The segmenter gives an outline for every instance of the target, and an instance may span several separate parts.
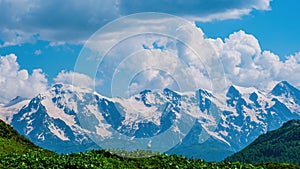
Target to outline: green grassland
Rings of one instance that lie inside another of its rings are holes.
[[[15,153],[10,153],[0,154],[0,168],[118,168],[122,169],[129,168],[181,168],[185,169],[198,168],[208,168],[206,169],[215,168],[241,169],[260,168],[300,168],[300,167],[295,165],[284,163],[270,163],[252,164],[248,164],[237,162],[205,162],[204,160],[196,159],[189,159],[182,156],[161,154],[145,158],[127,158],[115,155],[107,151],[101,150],[97,150],[90,151],[83,153],[76,153],[67,155],[63,154],[60,155],[56,154],[48,155],[50,154],[45,154],[44,150],[34,150],[23,154]]]
[[[0,120],[0,168],[76,168],[120,168],[124,169],[128,168],[141,169],[147,168],[151,169],[158,168],[181,168],[185,169],[200,168],[232,168],[236,169],[265,168],[300,168],[299,166],[285,163],[271,163],[251,164],[247,164],[239,162],[206,162],[200,159],[189,159],[183,156],[171,155],[154,153],[154,154],[149,151],[140,151],[128,152],[122,151],[111,153],[109,151],[99,150],[94,150],[82,153],[62,154],[58,154],[38,147],[27,139],[20,135],[11,127]],[[143,157],[145,158],[138,158]]]

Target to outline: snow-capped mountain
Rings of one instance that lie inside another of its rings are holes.
[[[0,105],[0,118],[11,124],[15,129],[38,145],[45,148],[59,152],[69,152],[84,151],[89,149],[113,147],[117,145],[112,142],[119,140],[123,143],[121,136],[129,140],[144,139],[151,142],[146,145],[154,150],[161,150],[164,145],[168,153],[182,154],[190,157],[201,158],[218,161],[235,152],[240,150],[250,143],[261,134],[279,127],[285,122],[291,119],[300,119],[300,91],[288,83],[284,81],[276,85],[271,92],[267,93],[253,88],[245,88],[237,86],[231,86],[226,95],[226,103],[222,104],[218,98],[208,91],[200,89],[194,92],[188,92],[182,93],[166,89],[159,91],[144,90],[138,94],[126,99],[122,98],[107,98],[88,89],[84,89],[69,85],[56,84],[46,92],[40,94],[33,99],[17,98],[5,105]],[[165,144],[155,147],[160,142],[170,142],[170,144]],[[163,140],[159,139],[159,135],[163,135]]]

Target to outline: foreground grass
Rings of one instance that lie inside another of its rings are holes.
[[[288,164],[275,163],[251,164],[246,164],[238,162],[205,162],[204,160],[196,159],[189,159],[185,157],[181,156],[161,154],[153,156],[146,158],[127,158],[111,154],[107,151],[102,150],[85,152],[86,153],[76,153],[67,155],[65,154],[57,155],[59,154],[50,154],[43,152],[46,150],[33,150],[35,151],[30,151],[24,154],[14,153],[0,153],[0,168],[123,168],[121,169],[128,168],[184,168],[188,169],[193,168],[235,168],[239,169],[244,168],[244,169],[257,168],[300,168],[300,167]]]
[[[42,153],[42,155],[53,155],[56,153],[46,150],[45,150],[39,147],[34,144],[28,139],[21,135],[9,125],[7,125],[4,121],[0,120],[0,157],[1,157],[5,154],[25,154],[34,151]],[[2,160],[2,158],[0,158],[1,162]]]
[[[166,168],[181,168],[185,169],[200,168],[233,168],[239,169],[262,168],[300,168],[300,167],[294,165],[283,163],[272,163],[250,164],[246,164],[238,162],[205,162],[204,160],[196,159],[191,159],[181,156],[161,154],[148,151],[139,151],[129,152],[117,150],[109,150],[121,156],[115,155],[107,151],[101,150],[88,151],[84,153],[62,154],[60,155],[50,151],[41,148],[35,145],[27,139],[19,134],[10,126],[0,120],[0,169],[5,168],[75,168],[73,169],[80,168],[123,168],[121,169],[132,168],[136,169],[139,168]],[[148,157],[146,158],[137,158],[139,157]]]

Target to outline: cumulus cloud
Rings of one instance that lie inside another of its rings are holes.
[[[106,79],[102,76],[94,78],[82,73],[61,71],[54,80],[55,83],[71,84],[75,86],[86,88],[92,88],[96,85],[105,91],[112,88],[116,92],[123,92],[123,96],[135,94],[145,89],[157,89],[170,88],[176,90],[181,90],[181,87],[185,87],[194,83],[199,84],[197,87],[208,89],[211,87],[210,74],[206,70],[208,65],[200,62],[192,51],[183,47],[184,45],[173,39],[166,37],[152,36],[149,38],[143,36],[120,43],[120,48],[114,48],[108,56],[112,55],[116,57],[113,61],[108,59],[102,66],[103,70],[110,67],[112,68],[111,75],[113,79]],[[219,57],[224,67],[224,74],[230,84],[247,87],[255,87],[268,90],[276,83],[280,81],[285,80],[300,88],[300,52],[289,56],[283,59],[270,51],[266,51],[262,50],[257,39],[252,35],[248,34],[243,31],[233,33],[223,40],[219,38],[215,39],[207,39],[199,37],[204,35],[192,36],[195,40],[202,41],[210,44],[216,50],[216,57]],[[17,96],[32,97],[46,90],[49,84],[47,79],[41,69],[34,69],[31,74],[26,69],[20,69],[16,55],[11,54],[9,55],[0,57],[0,103],[6,102]],[[130,49],[128,53],[121,53],[126,49]],[[139,51],[131,56],[129,52]],[[120,56],[118,64],[114,65],[116,60]],[[195,86],[191,86],[187,89],[193,90]],[[132,49],[126,47],[129,43]],[[200,50],[203,47],[199,46]]]
[[[17,61],[17,56],[14,54],[4,56],[0,56],[0,103],[6,103],[11,100],[17,96],[19,96],[27,98],[31,98],[36,96],[37,94],[42,93],[47,90],[50,84],[49,84],[45,74],[43,73],[41,69],[34,69],[31,74],[25,69],[21,69]],[[56,83],[70,84],[78,87],[87,88],[93,89],[94,85],[101,85],[101,80],[95,80],[88,76],[84,74],[73,72],[69,72],[61,71],[54,80],[55,84]]]
[[[0,103],[3,103],[8,101],[12,99],[17,96],[28,97],[28,98],[32,97],[41,92],[46,90],[48,81],[47,80],[41,69],[34,69],[30,75],[27,70],[23,69],[21,71],[19,65],[17,62],[17,56],[13,54],[9,54],[11,55],[4,56],[0,56],[0,92],[1,94],[0,99]]]
[[[195,78],[195,75],[205,77],[202,73],[203,67],[200,57],[210,56],[208,43],[204,41],[204,35],[202,31],[189,22],[167,17],[162,19],[161,14],[159,20],[146,18],[142,21],[135,18],[127,19],[125,23],[136,27],[128,30],[127,25],[119,27],[121,30],[113,29],[108,29],[104,34],[108,36],[102,41],[104,36],[95,34],[85,47],[93,53],[107,53],[100,59],[101,55],[94,58],[89,57],[91,52],[82,53],[80,62],[77,65],[78,68],[81,64],[83,70],[84,68],[88,74],[92,68],[91,65],[96,62],[102,62],[97,66],[98,72],[97,78],[103,79],[103,86],[99,87],[99,93],[109,96],[111,90],[115,96],[125,97],[129,94],[138,92],[145,89],[163,89],[167,87],[173,89],[183,91],[194,91],[199,87],[206,87],[210,85],[204,78]],[[121,37],[119,41],[115,40],[116,34]],[[157,26],[159,26],[160,31],[157,33]],[[171,25],[179,29],[170,28]],[[97,45],[101,39],[101,46]],[[204,46],[196,46],[199,44]],[[111,49],[107,52],[107,48]],[[135,78],[138,74],[139,78]]]
[[[118,60],[117,65],[113,66],[106,61],[107,67],[111,67],[113,70],[117,70],[117,74],[114,79],[122,79],[122,77],[128,77],[127,83],[117,83],[117,87],[130,85],[129,88],[119,88],[124,92],[128,89],[128,92],[133,94],[145,89],[151,89],[156,88],[160,89],[171,86],[176,90],[176,86],[174,84],[184,80],[184,73],[176,71],[180,69],[192,76],[188,76],[190,84],[195,83],[198,87],[210,90],[215,85],[210,76],[213,71],[218,71],[209,67],[213,65],[205,64],[208,62],[198,62],[211,56],[205,55],[199,58],[193,51],[186,48],[181,43],[169,39],[154,36],[150,38],[145,37],[122,42],[120,46],[123,47],[117,52],[112,51],[114,57],[119,57],[119,59],[113,59],[113,61]],[[224,74],[229,85],[232,84],[245,87],[256,87],[260,89],[269,91],[274,85],[280,81],[285,80],[300,88],[300,73],[300,52],[293,55],[289,56],[284,59],[271,51],[262,50],[259,42],[256,37],[241,30],[233,33],[224,39],[208,39],[201,37],[201,33],[197,36],[191,36],[190,41],[202,41],[198,47],[200,50],[206,47],[204,43],[209,43],[215,50],[216,54],[223,66]],[[168,70],[167,73],[172,76],[172,80],[157,71],[149,71],[149,67],[153,66],[160,67],[160,70]],[[127,46],[137,46],[132,50],[126,50]],[[142,73],[138,73],[138,77],[131,76],[140,71],[145,71]],[[135,50],[139,52],[135,55],[131,55]],[[156,42],[160,48],[153,47]],[[135,69],[132,74],[131,69]],[[119,77],[118,72],[121,72]],[[128,83],[131,78],[131,83]],[[177,62],[179,59],[181,63]],[[127,51],[122,53],[123,50]]]
[[[112,48],[103,59],[99,67],[103,69],[103,76],[98,78],[104,79],[104,85],[101,89],[101,93],[107,91],[111,91],[110,85],[115,83],[111,82],[116,79],[121,79],[113,89],[119,88],[118,93],[124,92],[129,88],[129,93],[148,88],[146,84],[151,87],[156,86],[151,84],[151,80],[156,81],[156,85],[160,84],[161,89],[166,86],[158,81],[162,76],[154,72],[143,74],[143,78],[136,79],[133,84],[128,82],[133,79],[133,75],[142,70],[145,70],[152,66],[158,67],[162,70],[166,70],[176,81],[185,81],[185,74],[177,70],[182,70],[191,75],[189,79],[189,84],[195,83],[197,87],[208,89],[215,88],[221,80],[220,76],[227,76],[228,83],[246,87],[255,87],[263,89],[269,88],[275,82],[286,80],[299,87],[299,80],[295,77],[299,76],[299,54],[293,55],[282,61],[279,56],[269,51],[263,51],[256,37],[243,31],[234,32],[225,39],[206,39],[202,31],[193,27],[193,29],[189,29],[182,27],[185,36],[179,36],[184,38],[189,46],[193,50],[187,50],[185,45],[182,45],[171,37],[153,36],[150,37],[145,35],[135,36],[130,36],[131,38],[125,39]],[[117,34],[134,35],[135,29],[131,29],[127,32],[122,29],[119,33],[117,30],[110,30],[116,32],[108,32],[105,38],[109,40],[106,44],[116,44],[108,37]],[[137,21],[138,24],[128,24],[134,25],[138,28],[144,28],[144,24]],[[215,68],[219,60],[223,64],[222,70]],[[216,54],[207,53],[211,48],[215,49]],[[103,53],[104,49],[100,48],[98,53]],[[157,23],[163,26],[160,19]],[[91,44],[98,44],[92,41]],[[120,86],[126,86],[122,89]],[[164,23],[168,23],[165,19]],[[296,76],[288,76],[292,74]],[[167,78],[164,77],[167,83]],[[187,89],[192,89],[192,86]]]
[[[190,91],[195,90],[193,82],[193,76],[189,70],[188,71],[188,66],[183,64],[180,60],[176,54],[166,51],[158,49],[144,49],[139,52],[124,59],[116,68],[112,78],[112,91],[114,95],[118,96],[125,97],[129,95],[138,93],[143,90],[148,89],[154,90],[156,89],[161,90],[165,88],[170,88],[174,90],[183,91]]]
[[[130,96],[138,93],[146,89],[155,90],[161,90],[167,88],[169,88],[178,91],[180,90],[176,81],[176,79],[173,79],[172,76],[169,75],[163,72],[161,72],[158,70],[148,70],[141,72],[140,74],[133,79],[128,87],[128,96]]]
[[[10,1],[4,0],[0,2],[0,9],[1,13],[0,18],[0,34],[1,40],[5,42],[0,45],[4,46],[14,45],[27,42],[33,42],[38,39],[62,43],[66,42],[71,43],[82,43],[93,33],[102,26],[115,19],[122,16],[139,12],[162,12],[185,17],[195,21],[201,21],[222,20],[236,18],[249,14],[253,9],[260,10],[270,10],[270,0],[231,0],[227,1],[221,0],[168,0],[92,0],[81,1],[65,0],[64,1],[54,0],[45,2],[41,0],[34,1],[28,0],[12,0]]]
[[[297,77],[300,77],[300,53],[297,53],[297,54],[289,56],[283,63],[276,63],[279,64],[279,65],[276,70],[277,70],[277,76],[273,77],[277,80],[286,80],[293,84],[298,86],[299,88],[300,86],[300,79]]]
[[[261,89],[266,89],[270,87],[274,87],[271,85],[279,81],[286,80],[295,85],[300,87],[300,79],[295,77],[300,77],[300,58],[299,53],[292,55],[288,57],[284,60],[280,60],[280,57],[270,51],[262,51],[259,44],[257,39],[252,35],[248,34],[243,31],[239,31],[232,34],[227,38],[224,41],[220,39],[209,39],[209,40],[216,50],[222,61],[224,69],[226,76],[232,84],[248,87],[254,86]]]
[[[96,80],[96,81],[90,77],[84,74],[75,72],[66,72],[63,70],[58,74],[56,78],[54,78],[54,82],[57,83],[68,84],[83,88],[92,88],[95,86],[93,85],[97,85],[101,84],[101,80]]]

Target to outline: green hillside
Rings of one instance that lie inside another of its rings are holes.
[[[20,135],[11,127],[0,120],[0,168],[123,168],[121,169],[130,168],[173,168],[184,168],[188,169],[193,168],[241,168],[245,169],[260,168],[300,168],[300,167],[294,165],[277,163],[250,164],[246,164],[238,162],[206,162],[200,159],[191,159],[181,156],[163,154],[159,154],[146,158],[127,158],[112,154],[110,152],[102,150],[95,150],[82,153],[64,154],[57,154],[40,148],[36,146],[27,139]],[[126,154],[126,156],[139,157],[151,154],[149,151],[124,152],[122,151],[116,154]]]
[[[42,150],[26,138],[22,136],[15,130],[9,125],[4,122],[5,121],[0,120],[0,153],[25,153],[34,150]]]
[[[225,159],[225,161],[239,161],[247,163],[271,162],[286,162],[295,164],[300,165],[300,120],[292,120],[284,123],[282,127],[276,130],[268,132],[260,136],[253,142],[248,146],[239,152],[234,154],[231,156]]]

